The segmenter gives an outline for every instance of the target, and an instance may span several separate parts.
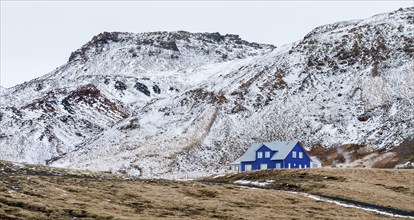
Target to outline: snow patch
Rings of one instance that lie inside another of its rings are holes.
[[[259,182],[259,181],[240,180],[238,180],[234,182],[235,184],[244,185],[252,185],[262,187],[272,184],[275,181],[273,180],[268,180]]]

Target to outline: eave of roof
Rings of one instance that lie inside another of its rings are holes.
[[[242,162],[251,162],[256,160],[256,151],[261,147],[264,145],[273,151],[276,152],[271,159],[272,160],[284,160],[298,142],[297,140],[294,140],[290,141],[280,141],[276,142],[276,141],[272,142],[256,143],[252,144],[244,154],[239,158],[230,164],[233,164],[231,165],[239,164]]]

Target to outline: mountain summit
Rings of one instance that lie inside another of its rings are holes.
[[[49,74],[14,87],[1,90],[0,125],[0,159],[94,170],[115,171],[148,177],[176,178],[201,175],[227,170],[229,162],[240,156],[252,142],[299,139],[308,148],[321,146],[341,150],[342,146],[351,145],[368,152],[379,150],[385,153],[414,138],[414,74],[413,70],[414,48],[414,8],[407,8],[361,20],[341,22],[316,28],[299,41],[281,47],[247,42],[234,35],[221,35],[217,33],[157,32],[136,34],[115,32],[100,34],[71,54],[68,62]],[[351,163],[353,158],[346,158],[345,163]]]

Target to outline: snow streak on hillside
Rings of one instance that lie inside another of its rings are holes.
[[[81,48],[72,53],[68,62],[49,74],[12,88],[1,90],[0,127],[0,159],[96,170],[119,171],[149,177],[175,178],[223,171],[228,169],[228,163],[239,156],[251,143],[259,141],[299,139],[306,147],[321,146],[328,147],[355,144],[367,146],[371,149],[391,149],[405,140],[414,138],[414,74],[413,70],[414,46],[413,7],[359,21],[341,22],[316,28],[301,40],[281,47],[247,42],[234,35],[221,35],[217,33],[159,32],[137,34],[116,32],[99,34]]]

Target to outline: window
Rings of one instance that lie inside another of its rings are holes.
[[[296,158],[296,151],[292,151],[292,158]]]
[[[249,171],[252,170],[252,165],[250,164],[246,164],[245,167],[245,171]]]
[[[260,170],[264,170],[267,169],[267,164],[260,164]]]
[[[281,168],[281,163],[276,163],[276,167],[274,168]]]
[[[258,158],[262,158],[263,157],[263,153],[262,152],[258,152],[257,157]]]
[[[303,158],[303,152],[299,152],[299,158]]]
[[[265,154],[265,158],[270,158],[270,151],[266,151]]]

